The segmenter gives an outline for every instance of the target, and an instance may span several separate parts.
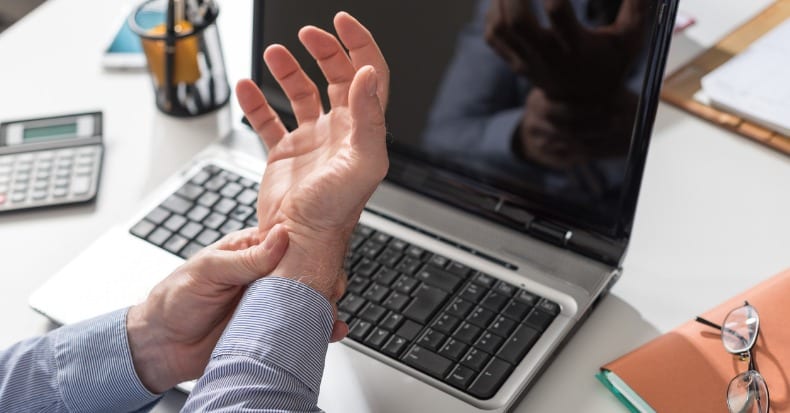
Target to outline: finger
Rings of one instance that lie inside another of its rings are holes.
[[[287,248],[288,242],[288,233],[282,225],[276,225],[269,232],[263,242],[242,250],[232,251],[217,250],[213,254],[205,256],[206,263],[202,268],[209,279],[222,285],[237,286],[244,286],[271,273],[280,261]]]
[[[226,235],[208,247],[216,249],[230,251],[245,249],[258,244],[262,241],[258,228],[248,228],[232,232]]]
[[[582,32],[582,29],[571,3],[567,0],[544,0],[545,9],[548,17],[554,30],[558,35],[568,50],[575,50]]]
[[[385,109],[388,102],[390,79],[390,71],[385,59],[378,45],[369,30],[351,15],[345,12],[338,12],[334,19],[334,25],[340,39],[348,50],[353,65],[356,71],[365,66],[370,65],[375,69],[379,76],[377,92],[381,107]]]
[[[385,139],[386,131],[384,113],[377,94],[378,86],[378,78],[376,70],[371,66],[366,66],[358,70],[350,88],[349,105],[352,120],[351,143],[352,147],[360,153],[364,159],[377,161],[371,165],[380,164],[386,165],[387,160]],[[386,173],[386,166],[383,171]]]
[[[248,79],[245,79],[238,82],[236,88],[237,99],[246,117],[250,124],[269,149],[273,148],[282,138],[287,132],[278,115],[271,107],[266,100],[262,92],[254,82]]]
[[[330,342],[336,342],[341,340],[346,337],[349,331],[349,326],[344,322],[340,320],[336,320],[334,323],[332,332],[330,338]]]
[[[299,39],[317,63],[328,83],[328,96],[332,107],[348,106],[348,94],[351,82],[355,74],[355,69],[349,57],[336,37],[321,29],[311,26],[306,26],[299,31]]]
[[[545,47],[543,40],[543,31],[537,21],[522,0],[501,0],[492,5],[491,12],[493,14],[492,21],[487,30],[491,30],[491,37],[498,39],[497,50],[503,50],[506,58],[517,72],[524,73],[530,75],[543,60],[541,47]]]
[[[317,87],[310,79],[290,52],[281,45],[271,45],[264,51],[264,59],[270,71],[279,84],[290,101],[295,116],[299,124],[316,120],[323,111]]]

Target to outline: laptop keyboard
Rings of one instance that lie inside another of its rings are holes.
[[[480,399],[491,398],[560,311],[558,304],[457,262],[362,224],[357,224],[344,265],[349,276],[347,291],[338,304],[338,316],[350,326],[349,338]],[[229,232],[258,224],[255,212],[258,183],[210,164],[198,172],[185,184],[129,230],[132,234],[185,259]]]

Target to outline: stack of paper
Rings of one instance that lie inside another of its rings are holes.
[[[790,20],[781,24],[766,34],[744,51],[702,78],[702,90],[713,106],[718,107],[782,134],[790,136]]]

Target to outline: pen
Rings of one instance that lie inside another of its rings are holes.
[[[165,47],[165,80],[166,100],[165,105],[168,111],[172,110],[172,106],[174,97],[173,72],[175,48],[175,39],[176,35],[175,30],[175,0],[168,0]]]

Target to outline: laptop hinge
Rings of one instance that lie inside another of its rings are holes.
[[[531,234],[541,239],[560,246],[567,246],[573,237],[573,232],[569,229],[555,223],[543,220],[537,219],[529,223],[528,232]]]

